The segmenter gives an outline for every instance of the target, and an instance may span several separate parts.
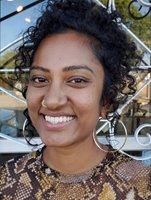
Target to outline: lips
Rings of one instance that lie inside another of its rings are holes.
[[[45,115],[44,117],[46,121],[52,124],[57,124],[69,122],[73,120],[75,118],[72,116],[59,116],[55,117],[53,116],[49,116]]]

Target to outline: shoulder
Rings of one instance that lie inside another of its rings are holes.
[[[0,166],[0,173],[7,171],[8,172],[20,173],[20,171],[23,171],[25,169],[26,165],[30,160],[31,158],[31,154],[25,154],[27,155],[20,156],[16,158],[6,161],[5,163]]]
[[[111,179],[116,182],[117,185],[127,191],[137,193],[138,196],[143,198],[143,199],[147,197],[147,199],[151,198],[151,169],[150,167],[145,165],[140,161],[133,160],[133,159],[119,152],[112,155],[112,160],[110,163],[107,168],[107,173],[111,175],[109,176],[113,178]]]
[[[140,161],[135,160],[121,153],[117,153],[112,164],[112,165],[117,166],[114,168],[117,175],[123,179],[127,180],[128,181],[133,180],[133,181],[139,178],[140,179],[142,177],[147,180],[150,178],[151,173],[151,169],[150,167],[145,165]]]
[[[32,167],[35,163],[35,159],[36,160],[33,155],[34,151],[33,153],[27,154],[23,156],[7,161],[7,162],[0,166],[0,189],[3,191],[5,189],[11,188],[15,186],[15,184],[16,184],[21,180],[24,175],[30,173]]]

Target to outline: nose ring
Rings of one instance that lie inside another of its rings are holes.
[[[47,107],[44,102],[44,99],[43,99],[41,104],[43,104],[41,105],[45,108],[47,108]]]

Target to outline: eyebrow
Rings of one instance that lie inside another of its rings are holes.
[[[70,65],[72,66],[67,66],[63,68],[63,72],[65,72],[77,70],[82,69],[87,70],[94,74],[94,71],[86,65]],[[49,72],[49,69],[47,69],[41,66],[31,66],[30,71],[35,70],[39,70],[45,72]]]
[[[68,66],[63,69],[63,71],[66,71],[64,72],[68,71],[72,71],[82,69],[90,71],[92,73],[94,73],[94,71],[86,65],[71,65],[73,66]]]
[[[34,70],[38,70],[46,72],[49,72],[49,70],[41,66],[31,66],[30,71]]]

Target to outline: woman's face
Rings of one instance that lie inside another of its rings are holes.
[[[89,45],[88,38],[82,34],[75,32],[64,33],[56,34],[49,36],[43,40],[36,51],[30,72],[30,78],[27,93],[27,104],[30,117],[34,126],[37,130],[44,144],[51,146],[64,147],[82,143],[85,141],[92,142],[92,133],[96,126],[101,110],[100,101],[102,94],[104,78],[104,73],[103,68],[93,53]],[[42,99],[47,107],[42,106]]]

